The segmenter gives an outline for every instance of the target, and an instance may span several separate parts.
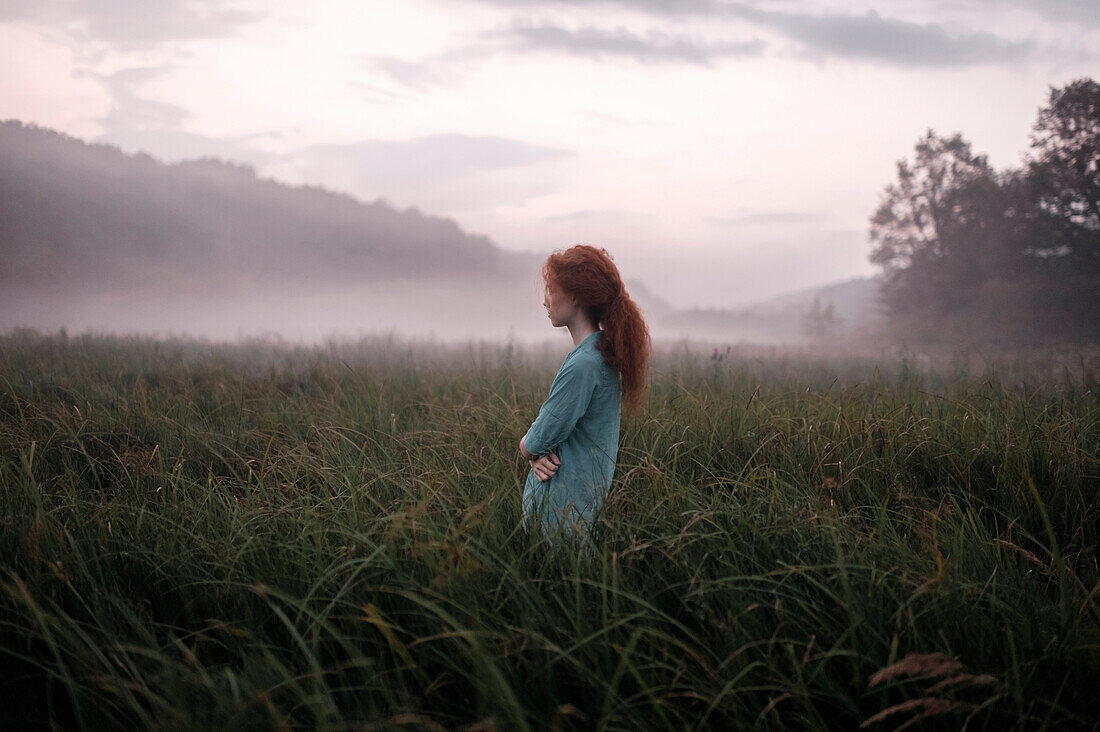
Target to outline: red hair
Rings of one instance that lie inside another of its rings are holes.
[[[606,249],[580,244],[567,249],[556,250],[545,260],[541,272],[544,283],[555,287],[574,297],[588,319],[604,331],[597,345],[606,362],[621,375],[624,406],[629,413],[635,411],[640,404],[646,385],[650,347],[649,331],[639,308],[626,292],[619,272]]]

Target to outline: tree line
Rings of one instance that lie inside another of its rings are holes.
[[[485,237],[468,234],[450,219],[424,215],[414,209],[398,210],[381,199],[370,204],[314,186],[291,186],[258,177],[252,168],[210,158],[165,164],[143,153],[130,155],[113,146],[92,144],[43,128],[13,120],[0,122],[0,287],[32,287],[38,292],[83,287],[151,285],[160,288],[207,281],[215,277],[293,283],[312,276],[325,281],[371,281],[397,275],[497,275],[515,268],[509,257]]]
[[[929,344],[996,344],[1012,346],[1099,343],[1100,334],[1100,84],[1086,77],[1051,90],[1046,105],[1040,108],[1022,167],[996,171],[959,133],[945,138],[930,129],[916,144],[914,158],[897,162],[897,179],[888,185],[870,222],[871,262],[883,268],[881,299],[893,334]]]

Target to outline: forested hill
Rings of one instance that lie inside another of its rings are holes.
[[[320,333],[341,328],[461,337],[486,333],[548,334],[536,274],[543,254],[504,251],[485,237],[467,234],[452,220],[396,209],[382,201],[367,203],[316,186],[295,187],[257,176],[253,168],[212,159],[166,164],[142,153],[130,155],[113,146],[93,144],[20,121],[0,122],[0,325],[154,332],[172,330],[225,337],[238,332],[279,332]],[[798,340],[802,308],[783,306],[766,311],[677,310],[636,280],[627,287],[643,309],[654,333],[715,339]]]
[[[208,280],[222,283],[312,278],[328,281],[365,281],[402,274],[498,274],[515,271],[515,257],[497,248],[485,237],[467,234],[452,220],[424,215],[415,210],[399,211],[383,201],[367,203],[317,187],[293,187],[257,176],[252,168],[210,159],[164,164],[143,153],[129,155],[112,146],[92,144],[49,130],[15,121],[0,122],[0,285],[19,284],[41,290],[80,285],[147,285],[168,282],[193,286]]]

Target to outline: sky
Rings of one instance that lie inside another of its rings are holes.
[[[207,156],[253,165],[261,177],[311,184],[452,218],[470,233],[487,235],[503,249],[543,252],[583,241],[610,249],[623,272],[676,306],[732,307],[784,292],[876,273],[869,261],[868,222],[886,185],[925,130],[962,135],[997,168],[1018,166],[1027,152],[1031,127],[1051,89],[1084,76],[1100,79],[1100,3],[1095,0],[948,0],[720,2],[716,0],[409,0],[382,2],[360,0],[202,1],[168,0],[0,0],[0,119],[17,119],[170,161]]]

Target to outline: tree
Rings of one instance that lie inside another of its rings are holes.
[[[1100,290],[1100,83],[1081,78],[1060,89],[1051,88],[1048,105],[1040,109],[1032,140],[1030,159],[1023,168],[994,172],[959,134],[943,139],[930,130],[916,145],[913,161],[899,160],[897,182],[888,185],[870,224],[871,261],[885,268],[882,295],[899,333],[918,340],[984,342],[1011,345],[1063,342],[1097,342],[1100,338],[1097,294]]]
[[[835,305],[831,300],[824,307],[816,295],[811,305],[802,312],[800,325],[803,335],[814,341],[827,341],[839,336],[843,323],[843,318],[837,315]]]
[[[1051,87],[1048,105],[1040,109],[1031,139],[1032,151],[1028,165],[1027,179],[1037,211],[1032,211],[1031,220],[1042,233],[1028,253],[1034,257],[1063,259],[1069,272],[1084,270],[1093,273],[1100,271],[1100,84],[1087,77],[1072,82],[1061,89]]]
[[[869,259],[884,268],[884,293],[887,303],[897,312],[914,311],[949,312],[965,302],[969,292],[983,281],[992,264],[1003,257],[1004,193],[984,155],[975,155],[960,133],[944,139],[931,130],[916,144],[913,163],[903,159],[897,163],[898,179],[887,187],[871,222],[870,235],[874,248]]]

